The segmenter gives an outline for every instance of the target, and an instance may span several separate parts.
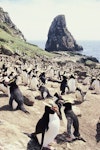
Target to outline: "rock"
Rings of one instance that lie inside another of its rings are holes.
[[[87,60],[86,62],[85,60],[85,65],[91,67],[91,68],[95,68],[96,64],[92,61],[91,60]]]
[[[86,56],[86,58],[81,57],[83,58],[79,58],[81,59],[77,62],[84,63],[86,63],[86,61],[91,61],[95,63],[99,63],[100,62],[96,59],[98,58],[93,57],[89,56],[91,57]]]
[[[34,101],[32,100],[31,96],[27,95],[24,95],[24,104],[28,106],[33,106],[34,105]]]
[[[45,50],[50,51],[78,51],[83,50],[82,46],[79,46],[76,42],[71,34],[68,30],[66,26],[65,16],[63,15],[59,15],[55,17],[50,27],[48,34],[48,39],[46,43]]]
[[[1,44],[0,50],[0,54],[2,54],[9,55],[9,56],[13,55],[13,53],[10,49],[9,51],[9,48],[2,45]]]

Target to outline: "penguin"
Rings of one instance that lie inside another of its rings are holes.
[[[72,139],[74,139],[78,138],[79,140],[79,138],[84,141],[84,139],[80,138],[79,125],[79,121],[77,116],[74,112],[72,108],[72,104],[69,102],[61,102],[60,100],[61,108],[60,106],[60,110],[59,114],[61,111],[61,119],[66,127],[67,129],[66,140],[69,142],[74,140]],[[58,106],[59,108],[59,100],[57,104]],[[73,131],[74,131],[72,134],[72,128],[73,126]]]
[[[90,85],[89,90],[94,90],[94,82],[96,78],[94,77],[93,76],[90,82]]]
[[[16,80],[14,79],[10,80],[7,84],[10,88],[9,87],[10,92],[9,105],[13,110],[13,102],[14,100],[17,104],[17,106],[16,110],[19,109],[26,113],[30,113],[25,109],[24,104],[24,98],[17,84],[16,85],[16,81]]]
[[[79,122],[78,118],[74,112],[73,112],[72,108],[72,104],[69,102],[67,102],[63,104],[64,110],[65,115],[67,120],[67,135],[70,140],[72,140],[73,135],[76,137],[80,137],[79,128]],[[71,127],[72,125],[73,127],[74,131],[72,134]]]
[[[75,93],[76,100],[75,101],[79,102],[77,103],[82,103],[85,99],[86,92],[84,92],[79,88],[77,86]]]
[[[76,88],[76,84],[75,77],[72,75],[71,75],[68,80],[68,83],[69,93],[75,93]]]
[[[67,80],[66,76],[63,76],[63,80],[61,82],[60,87],[61,95],[65,94],[65,90],[67,86]]]
[[[64,100],[61,95],[60,95],[56,92],[54,95],[54,101],[56,102],[60,100]]]
[[[100,94],[100,80],[96,78],[97,79],[92,79],[91,84],[89,89],[90,89],[95,91],[94,94]]]
[[[28,70],[24,69],[21,74],[23,84],[26,85],[28,84],[28,76],[27,71]]]
[[[41,85],[39,88],[39,90],[41,94],[41,96],[43,99],[48,98],[52,98],[52,97],[48,89],[45,87]]]
[[[53,141],[59,132],[60,126],[60,121],[58,116],[56,112],[57,110],[58,109],[53,106],[47,106],[49,105],[45,106],[45,111],[43,115],[39,121],[38,121],[36,125],[35,132],[28,136],[32,139],[37,138],[38,142],[40,145],[41,149],[44,148],[49,148],[49,145],[52,141],[53,143]]]
[[[39,81],[38,80],[36,76],[34,75],[33,74],[31,80],[30,78],[30,82],[29,86],[31,90],[38,90]]]
[[[46,81],[45,72],[42,72],[39,76],[39,78],[43,84],[46,84]]]
[[[100,94],[100,80],[98,79],[94,80],[94,84],[93,82],[94,86],[95,94]]]
[[[95,137],[96,137],[97,144],[99,141],[100,143],[100,116],[99,119],[96,125],[96,132],[97,132]]]
[[[61,121],[62,119],[61,108],[63,103],[65,102],[61,95],[60,95],[56,92],[54,95],[53,101],[54,99],[55,104],[57,104],[59,111],[59,117]]]

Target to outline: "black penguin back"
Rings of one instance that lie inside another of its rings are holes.
[[[66,108],[64,109],[68,111],[71,110],[72,110],[72,104],[69,102],[65,103],[62,105]]]
[[[50,114],[54,114],[55,113],[54,110],[50,109],[52,108],[48,106],[45,106],[45,111],[42,117],[38,122],[36,126],[35,134],[43,133],[49,129],[48,125],[49,123],[49,116]]]

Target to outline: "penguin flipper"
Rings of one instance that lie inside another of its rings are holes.
[[[31,139],[36,138],[36,134],[35,133],[31,133],[31,134],[23,132],[23,133],[29,137]]]
[[[32,135],[28,133],[23,132],[23,134],[27,135],[29,138],[32,138]]]

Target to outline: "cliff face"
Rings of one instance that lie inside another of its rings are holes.
[[[77,44],[70,32],[68,30],[66,26],[65,16],[63,15],[57,15],[59,16],[55,17],[50,27],[48,34],[48,39],[45,46],[45,50],[50,51],[78,51],[83,50],[83,48]]]
[[[24,35],[22,33],[15,25],[11,20],[8,13],[7,12],[3,12],[5,11],[0,7],[0,28],[12,35],[14,36],[14,35],[20,38],[21,39],[23,39],[25,41]],[[11,33],[10,31],[11,29]]]
[[[24,35],[22,33],[16,26],[12,21],[9,16],[7,12],[5,12],[0,6],[0,54],[10,55],[14,55],[12,54],[16,53],[24,57],[28,57],[23,55],[25,55],[25,54],[32,57],[37,54],[42,55],[51,55],[49,52],[49,54],[45,51],[44,50],[41,54],[41,49],[36,45],[28,43],[24,37]]]

